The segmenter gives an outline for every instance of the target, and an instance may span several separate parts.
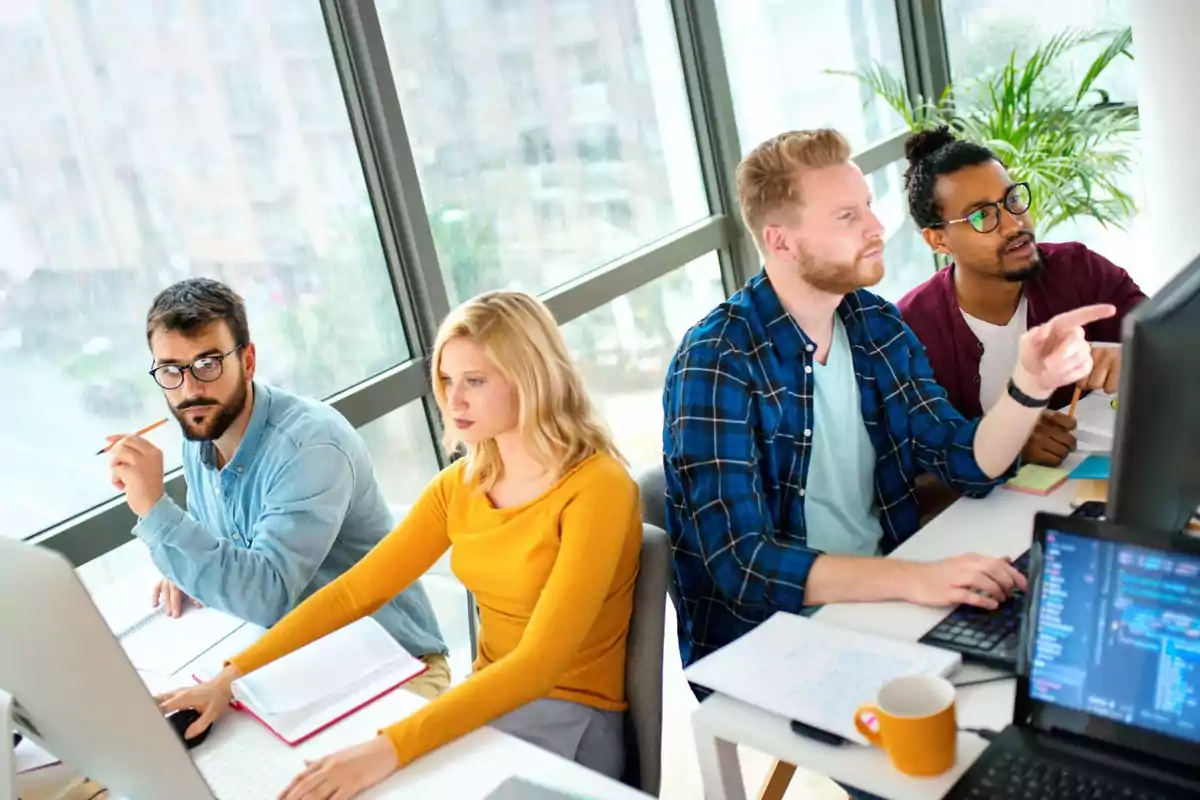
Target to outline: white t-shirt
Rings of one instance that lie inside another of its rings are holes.
[[[985,413],[989,411],[1004,393],[1008,380],[1014,372],[1019,357],[1019,339],[1027,330],[1027,301],[1023,295],[1014,314],[1005,325],[999,326],[976,318],[962,311],[964,319],[983,347],[980,368],[980,404]]]

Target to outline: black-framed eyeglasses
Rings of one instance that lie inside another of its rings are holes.
[[[185,372],[190,371],[195,379],[202,382],[214,382],[222,376],[224,359],[244,347],[243,343],[222,354],[199,357],[189,364],[178,365],[174,364],[163,365],[150,369],[149,373],[164,390],[175,390],[184,384]]]
[[[989,203],[979,207],[963,218],[949,220],[929,226],[933,228],[940,228],[956,223],[968,223],[975,232],[987,234],[997,229],[1001,221],[1002,207],[1014,216],[1022,215],[1030,209],[1032,199],[1030,187],[1027,182],[1018,182],[1011,186],[1002,201]]]

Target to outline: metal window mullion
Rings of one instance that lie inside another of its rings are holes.
[[[450,311],[450,303],[433,236],[380,22],[374,0],[321,0],[354,127],[387,259],[389,270],[410,345],[424,372],[428,372],[428,357],[440,323]],[[421,395],[429,432],[433,438],[439,465],[445,468],[450,458],[441,445],[442,421],[431,390]],[[477,653],[477,628],[476,605],[470,591],[465,592],[472,661]]]
[[[897,17],[899,24],[904,71],[909,97],[915,103],[922,95],[928,102],[937,102],[951,81],[948,52],[941,4],[940,0],[896,0]]]
[[[450,310],[449,298],[420,185],[420,181],[388,56],[378,13],[373,0],[321,0],[328,30],[361,160],[392,283],[411,352],[427,371],[427,360],[438,326]],[[442,424],[431,392],[427,390],[421,397],[440,466],[446,466],[448,458],[440,446]]]
[[[759,270],[759,257],[753,241],[740,221],[736,188],[735,172],[742,155],[731,88],[721,39],[719,18],[715,0],[670,0],[686,88],[706,192],[711,211],[726,218],[726,234],[729,244],[719,252],[723,285],[728,296]]]

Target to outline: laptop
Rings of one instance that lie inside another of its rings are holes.
[[[1018,675],[1013,720],[946,795],[947,800],[1116,798],[1175,799],[1200,797],[1200,542],[1187,537],[1128,528],[1101,520],[1037,514],[1029,567],[1030,581],[1018,655]]]

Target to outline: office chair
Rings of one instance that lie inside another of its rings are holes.
[[[644,470],[637,478],[640,490],[643,519],[646,524],[666,529],[666,501],[665,478],[661,464]],[[781,800],[785,793],[796,770],[795,766],[776,759],[757,796],[757,800]],[[672,578],[669,582],[668,591],[673,605],[678,609],[677,591]]]
[[[626,691],[629,708],[626,718],[626,764],[623,782],[657,797],[660,791],[662,747],[662,688],[665,623],[665,604],[671,579],[670,546],[665,531],[653,525],[644,524],[639,571],[635,586],[626,661]]]

